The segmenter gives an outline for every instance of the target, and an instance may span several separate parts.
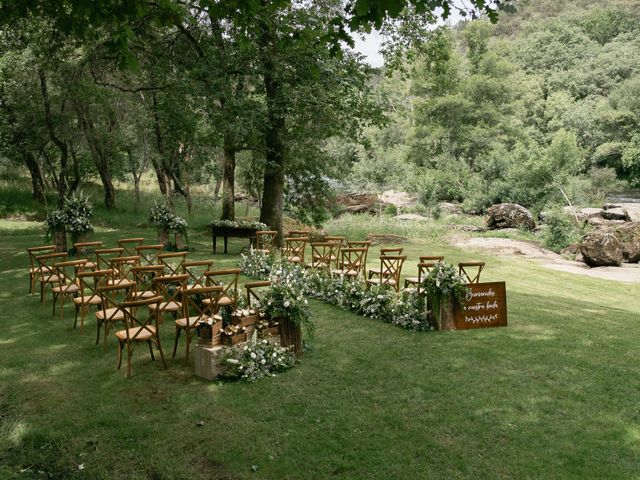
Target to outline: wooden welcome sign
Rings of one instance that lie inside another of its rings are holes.
[[[507,316],[506,289],[505,282],[493,282],[487,283],[468,284],[469,290],[466,301],[461,305],[454,308],[454,321],[455,329],[468,329],[507,326]]]

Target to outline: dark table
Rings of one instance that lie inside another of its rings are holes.
[[[250,245],[255,245],[256,232],[261,230],[257,228],[239,227],[213,226],[212,224],[211,228],[213,248],[213,252],[215,255],[216,251],[217,237],[224,237],[224,253],[227,254],[227,245],[229,237],[236,238],[250,238]]]

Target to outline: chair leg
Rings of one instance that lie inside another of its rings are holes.
[[[57,294],[53,293],[52,292],[53,296],[52,316],[54,316],[56,312],[57,296]]]
[[[107,350],[108,337],[109,327],[109,323],[110,322],[106,321],[104,323],[104,330],[103,347],[103,351],[106,352]]]
[[[185,362],[185,366],[189,366],[189,358],[190,342],[191,336],[190,334],[191,330],[187,328],[185,332],[186,334],[186,349]]]
[[[151,341],[147,341],[147,342],[149,349],[152,361],[155,361],[155,358],[153,352],[152,345]]]
[[[165,360],[161,345],[159,336],[156,331],[156,339],[157,347],[159,351],[161,359],[166,370],[168,368]]]
[[[75,304],[75,311],[73,328],[75,329],[77,327],[78,315],[79,310],[80,306],[77,304]]]
[[[129,342],[126,343],[127,349],[127,373],[126,377],[129,378],[131,377],[131,357],[132,355],[131,346]]]
[[[118,341],[117,360],[117,368],[118,370],[121,368],[122,358],[122,342],[120,341]]]
[[[102,324],[102,322],[98,319],[96,317],[97,330],[96,345],[100,344],[99,343],[100,337],[100,332]]]
[[[30,279],[29,284],[30,282],[29,290],[29,294],[32,294],[34,289],[34,280],[35,276],[34,273],[30,273]]]
[[[40,301],[44,306],[45,301],[44,290],[44,284],[41,280],[40,285]]]
[[[177,326],[176,325],[176,330],[175,339],[172,357],[175,357],[176,355],[179,337],[181,332],[181,328]]]

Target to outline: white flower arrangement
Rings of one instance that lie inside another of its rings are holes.
[[[263,223],[258,221],[242,220],[213,220],[210,225],[214,227],[242,228],[247,228],[259,230],[267,230],[268,226]]]

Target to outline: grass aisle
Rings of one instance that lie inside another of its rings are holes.
[[[112,337],[107,354],[95,344],[95,324],[90,320],[83,336],[72,329],[73,313],[67,308],[64,321],[51,316],[51,303],[41,307],[36,297],[28,297],[25,247],[41,243],[41,235],[15,232],[1,237],[0,253],[0,478],[300,479],[613,478],[627,479],[640,477],[639,306],[638,287],[555,272],[526,261],[489,258],[486,279],[508,281],[509,328],[447,333],[410,333],[394,326],[356,316],[314,301],[311,305],[319,326],[312,350],[294,370],[253,384],[208,382],[198,379],[183,364],[183,347],[166,371],[141,348],[134,353],[132,380],[115,370],[116,345]],[[416,242],[406,248],[412,264],[420,253],[444,252],[450,261],[469,259],[462,251]],[[208,257],[208,238],[192,234],[196,258]],[[168,317],[163,328],[164,353],[170,358],[174,330]],[[112,244],[119,236],[152,235],[151,231],[124,231],[99,234]],[[238,255],[216,255],[217,266],[237,264]]]

